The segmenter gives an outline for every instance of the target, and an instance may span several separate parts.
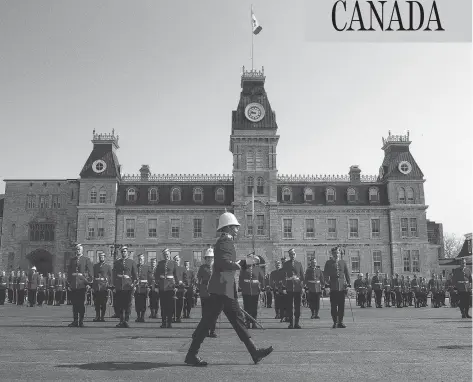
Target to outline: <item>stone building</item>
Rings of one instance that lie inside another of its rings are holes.
[[[36,194],[46,194],[46,188],[61,184],[65,195],[75,190],[77,199],[71,200],[60,221],[58,211],[52,209],[49,218],[55,221],[55,241],[42,249],[52,254],[52,266],[61,271],[70,252],[65,248],[70,237],[64,234],[67,230],[63,224],[77,222],[77,240],[84,244],[85,253],[95,262],[100,251],[110,255],[117,245],[129,244],[133,256],[144,252],[146,260],[160,255],[162,248],[167,247],[197,266],[201,262],[204,249],[215,242],[218,216],[226,210],[234,213],[242,224],[237,244],[238,256],[242,257],[254,250],[270,263],[268,270],[293,247],[305,267],[312,256],[323,266],[332,247],[338,244],[344,247],[344,256],[353,272],[373,272],[428,275],[437,269],[443,246],[441,238],[427,232],[441,232],[441,225],[427,220],[424,193],[424,176],[410,151],[409,134],[401,136],[388,135],[383,141],[384,158],[380,162],[380,172],[377,176],[362,175],[359,167],[352,164],[347,175],[299,176],[278,174],[277,164],[278,126],[266,92],[264,71],[247,71],[243,68],[239,103],[233,112],[229,146],[233,159],[232,175],[152,175],[149,165],[143,165],[137,175],[122,175],[118,158],[118,135],[93,133],[93,147],[77,181],[7,181],[3,229],[8,236],[13,220],[22,228],[16,232],[16,241],[11,237],[2,244],[3,264],[24,264],[24,260],[34,260],[31,255],[38,243],[31,241],[31,223],[43,209],[28,210],[27,198],[36,186]]]

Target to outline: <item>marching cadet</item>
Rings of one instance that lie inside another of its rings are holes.
[[[325,265],[324,272],[325,279],[329,281],[330,293],[331,311],[333,322],[333,328],[343,328],[347,327],[343,323],[345,300],[345,290],[350,287],[350,278],[348,268],[344,260],[341,259],[341,248],[337,246],[331,249],[332,258],[327,261]]]
[[[436,275],[432,272],[431,278],[428,282],[427,286],[427,290],[431,293],[431,303],[432,307],[437,308],[439,307],[437,301],[438,297],[437,294],[438,287],[437,289],[438,284],[438,280]]]
[[[185,289],[184,304],[184,311],[183,318],[190,318],[190,313],[193,306],[195,282],[196,282],[195,275],[194,271],[190,269],[190,262],[185,260],[184,265],[184,271],[182,277],[182,281]]]
[[[299,329],[301,328],[299,324],[301,303],[302,286],[304,281],[304,271],[301,263],[295,260],[296,252],[294,248],[290,248],[288,252],[290,259],[283,264],[283,268],[286,278],[286,285],[288,298],[287,299],[287,304],[289,319],[289,329]]]
[[[414,297],[415,297],[414,301],[415,305],[415,308],[419,308],[420,306],[420,287],[419,282],[415,273],[411,282],[411,289],[414,293]]]
[[[364,274],[360,273],[357,280],[355,280],[354,285],[354,289],[356,290],[357,294],[357,298],[359,305],[361,308],[365,308],[366,293],[366,289],[365,284],[362,278]]]
[[[26,288],[27,288],[27,278],[25,272],[26,271],[21,271],[20,275],[17,280],[18,290],[17,295],[18,301],[18,305],[22,305],[24,304]]]
[[[220,216],[217,232],[221,232],[221,236],[217,241],[214,248],[214,258],[213,272],[209,281],[208,290],[210,294],[210,309],[206,311],[192,336],[193,340],[190,346],[185,359],[186,364],[194,366],[206,366],[208,363],[200,359],[197,355],[201,345],[204,340],[208,335],[210,326],[215,322],[219,315],[223,311],[240,339],[245,345],[251,356],[255,365],[259,362],[273,351],[272,347],[260,349],[256,348],[255,344],[252,340],[245,325],[239,305],[236,285],[235,280],[235,271],[240,270],[243,261],[236,262],[236,252],[234,240],[237,235],[240,225],[235,217],[232,213],[226,212]],[[255,260],[249,259],[244,261],[246,265],[250,265]]]
[[[382,300],[381,302],[382,296],[382,286],[383,284],[381,279],[379,275],[379,270],[376,270],[371,282],[372,289],[374,290],[375,296],[375,304],[376,308],[382,308]]]
[[[18,284],[21,273],[19,269],[16,273],[14,280],[13,291],[14,289],[14,304],[18,305],[18,296],[19,284]]]
[[[387,273],[386,276],[383,281],[384,294],[385,302],[385,306],[387,307],[391,307],[391,282]]]
[[[16,277],[14,271],[11,271],[11,272],[8,278],[8,301],[9,303],[13,303],[14,295],[14,286]]]
[[[52,305],[54,304],[55,294],[55,289],[56,279],[54,273],[49,273],[48,276],[48,305]]]
[[[273,292],[271,286],[271,278],[270,280],[271,274],[267,274],[265,277],[264,282],[264,288],[266,296],[266,308],[272,308],[273,296]]]
[[[244,309],[255,321],[257,318],[258,306],[261,289],[261,286],[264,280],[263,270],[255,264],[246,266],[242,266],[240,271],[239,280],[239,288],[241,289],[243,300]],[[255,322],[246,317],[245,323],[248,330],[251,326],[255,330],[257,327]]]
[[[179,255],[175,255],[173,260],[176,264],[176,274],[177,280],[176,278],[177,286],[176,284],[177,291],[174,297],[174,317],[173,322],[181,323],[182,322],[181,318],[183,306],[184,306],[185,288],[183,282],[183,276],[185,269],[183,266],[180,266],[180,259]]]
[[[156,319],[159,308],[159,296],[155,278],[154,277],[157,265],[157,261],[156,258],[151,258],[151,265],[148,284],[150,288],[149,294],[150,308],[150,314],[149,318],[153,318]]]
[[[282,290],[280,290],[280,279],[282,275],[280,271],[281,267],[281,263],[279,260],[275,262],[275,270],[270,273],[270,285],[274,292],[274,298],[275,312],[276,314],[275,319],[281,319],[282,301],[281,303],[282,297]]]
[[[407,293],[408,305],[411,306],[413,305],[413,291],[411,287],[411,283],[410,276],[406,276],[406,287]]]
[[[55,290],[55,304],[56,306],[60,306],[63,300],[62,298],[64,289],[65,287],[65,283],[61,271],[60,273],[59,271],[57,279],[56,277]]]
[[[99,262],[93,265],[93,279],[92,286],[96,316],[93,320],[93,322],[105,322],[105,319],[104,319],[107,306],[108,294],[108,288],[111,284],[112,280],[112,271],[111,266],[105,263],[105,253],[101,252],[99,255]]]
[[[308,302],[311,312],[311,319],[320,319],[319,315],[318,315],[320,307],[320,298],[322,293],[322,289],[325,287],[325,281],[323,272],[317,268],[317,263],[315,258],[311,258],[310,265],[307,269],[304,276],[305,282],[308,288]]]
[[[4,305],[6,296],[7,284],[8,279],[7,278],[6,273],[3,269],[0,273],[0,305]]]
[[[394,290],[395,296],[395,300],[393,300],[393,305],[395,302],[396,307],[398,308],[402,308],[402,296],[401,292],[402,284],[402,280],[399,279],[399,275],[396,272],[395,276],[392,281],[392,285]]]
[[[137,279],[135,285],[135,291],[134,295],[135,299],[135,310],[137,314],[137,319],[134,321],[138,323],[140,322],[143,323],[145,322],[144,316],[146,312],[147,305],[148,285],[150,270],[149,266],[144,264],[144,255],[143,253],[138,256],[137,273]]]
[[[68,269],[68,274],[67,281],[70,292],[69,293],[73,308],[73,321],[67,326],[72,327],[82,327],[84,326],[83,322],[85,313],[85,297],[88,285],[91,281],[93,274],[93,266],[89,258],[83,256],[83,247],[80,243],[75,245],[76,256],[71,258]]]
[[[439,278],[439,286],[440,302],[441,306],[445,306],[445,300],[446,296],[445,289],[445,280],[444,282],[443,277],[440,273]]]
[[[38,275],[36,271],[36,267],[34,265],[30,270],[28,274],[28,303],[30,307],[32,307],[37,303],[36,299],[37,295],[38,279]]]
[[[154,277],[158,284],[162,323],[161,328],[172,328],[172,320],[174,313],[174,298],[177,291],[175,287],[177,284],[177,264],[173,261],[171,261],[171,254],[169,249],[165,248],[162,252],[164,259],[159,262],[156,268]]]
[[[466,262],[466,258],[462,258],[461,263],[462,265],[458,268],[454,269],[452,279],[453,284],[456,288],[458,292],[460,312],[461,312],[462,318],[472,318],[469,314],[470,302],[471,287],[472,281],[472,271],[467,266]]]
[[[133,288],[133,285],[137,278],[137,274],[136,265],[134,261],[128,258],[128,246],[122,246],[120,250],[121,252],[121,259],[117,259],[114,263],[112,272],[113,284],[116,290],[116,302],[119,315],[120,321],[116,326],[118,328],[128,328],[129,326],[128,322],[131,311],[131,304]]]
[[[364,282],[366,290],[366,305],[367,307],[371,307],[372,301],[372,289],[371,282],[369,278],[369,273],[367,272],[365,276]]]
[[[46,281],[42,274],[38,272],[37,277],[37,281],[38,279],[36,298],[37,304],[38,306],[42,306],[45,300],[46,294]]]
[[[62,298],[61,303],[62,304],[66,303],[68,305],[72,304],[71,303],[70,298],[70,294],[68,293],[67,286],[67,274],[65,271],[62,275],[62,279],[63,281],[62,283],[64,287],[63,288]]]
[[[213,248],[208,248],[205,253],[204,258],[205,263],[200,266],[197,275],[197,281],[201,300],[202,312],[202,317],[208,314],[208,310],[211,309],[210,302],[210,295],[208,292],[208,284],[212,274],[214,255]],[[209,325],[209,332],[207,336],[212,338],[216,338],[218,336],[215,332],[216,324],[216,320]]]

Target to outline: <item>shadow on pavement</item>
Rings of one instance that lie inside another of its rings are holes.
[[[144,362],[99,362],[97,363],[77,364],[73,364],[57,365],[56,368],[76,368],[84,370],[108,371],[119,370],[145,370],[161,368],[181,366],[186,366],[185,364],[179,363],[166,363]]]

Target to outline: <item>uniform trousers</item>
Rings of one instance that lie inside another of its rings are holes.
[[[396,291],[395,293],[396,297],[396,303],[397,307],[401,307],[402,301],[402,296],[400,291]]]
[[[8,289],[8,302],[11,303],[13,302],[13,289]]]
[[[459,302],[459,307],[462,314],[463,315],[467,315],[470,307],[470,292],[466,291],[460,291],[458,292]]]
[[[368,292],[368,289],[366,295],[366,300],[367,306],[371,306],[372,300],[372,291],[371,288]]]
[[[297,322],[300,316],[301,300],[301,293],[303,292],[287,292],[287,308],[288,310],[287,315],[292,323],[293,317],[294,316]]]
[[[6,294],[6,289],[0,289],[0,305],[4,305]]]
[[[387,291],[384,292],[385,297],[385,301],[386,305],[390,305],[391,294],[390,290],[389,292]]]
[[[244,309],[249,315],[255,319],[257,319],[258,304],[259,296],[260,295],[242,295],[243,299],[243,303]],[[247,318],[246,317],[248,323],[249,322],[251,321]]]
[[[54,290],[55,289],[48,289],[48,305],[53,305],[54,301],[54,296],[55,298],[54,293],[55,295]]]
[[[190,354],[197,354],[203,341],[208,335],[210,327],[215,323],[222,311],[226,316],[241,341],[249,348],[252,346],[250,339],[251,337],[245,325],[244,318],[239,306],[237,299],[233,299],[224,295],[210,294],[209,301],[209,309],[206,309],[202,318],[192,336],[193,340],[190,346],[189,351]]]
[[[277,316],[280,316],[281,308],[281,295],[279,292],[275,292],[274,297],[274,304],[275,312]]]
[[[57,290],[55,293],[55,302],[57,306],[61,305],[62,301],[62,299],[63,291],[61,290]]]
[[[187,288],[186,289],[184,303],[184,315],[185,317],[189,317],[191,310],[194,304],[194,295],[193,288],[189,287]]]
[[[358,302],[360,306],[364,306],[366,298],[366,297],[365,293],[361,292],[357,293],[357,296]]]
[[[312,312],[317,316],[320,308],[320,302],[321,292],[310,292],[309,290],[308,297],[309,306]]]
[[[18,295],[18,305],[22,305],[24,304],[25,294],[26,290],[25,289],[21,289],[17,291]]]
[[[382,290],[376,290],[374,291],[375,295],[375,304],[378,308],[378,306],[382,306]]]
[[[138,316],[145,313],[147,307],[146,305],[147,301],[147,297],[146,293],[136,293],[134,294],[135,300],[135,311],[137,312]]]
[[[104,290],[96,291],[93,292],[94,303],[96,314],[96,318],[104,318],[106,310],[108,297],[108,291],[109,290],[105,289]]]
[[[202,313],[202,317],[204,317],[211,308],[211,304],[210,297],[201,298],[201,303]],[[215,332],[217,318],[215,321],[211,322],[209,326],[209,332],[211,333]]]
[[[152,310],[156,310],[156,312],[159,308],[159,295],[157,290],[153,291],[154,290],[151,290],[149,295],[150,299],[150,309]]]
[[[43,290],[38,290],[37,295],[37,303],[40,307],[42,305],[45,299],[45,291]],[[85,297],[85,292],[84,293],[84,299]],[[85,289],[83,290],[85,291]]]
[[[268,291],[264,292],[266,293],[266,306],[267,308],[271,308],[272,307],[273,295],[272,291]]]
[[[30,307],[32,307],[37,303],[36,298],[36,289],[28,289],[28,302]]]
[[[84,288],[80,289],[75,289],[70,291],[69,293],[72,304],[74,321],[77,321],[78,319],[82,321],[84,317],[85,311],[85,298],[86,290],[87,289]],[[38,292],[38,300],[40,300],[40,296]]]
[[[289,307],[288,309],[289,303],[289,297],[287,292],[285,293],[281,293],[280,315],[281,318],[289,317]]]
[[[334,323],[339,322],[343,322],[345,303],[345,291],[339,291],[331,290],[330,293],[331,312],[332,318]]]
[[[174,290],[165,290],[159,292],[159,297],[161,308],[161,317],[163,322],[166,322],[170,323],[174,314],[175,307]],[[177,306],[177,301],[176,304]]]
[[[113,300],[116,301],[116,305],[121,321],[124,321],[128,322],[130,316],[131,310],[132,290],[117,290],[116,293],[116,298]]]
[[[176,302],[176,308],[174,313],[176,320],[181,318],[184,304],[185,294],[185,290],[183,289],[179,289],[176,294],[177,299]]]

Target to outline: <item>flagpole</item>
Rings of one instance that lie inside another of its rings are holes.
[[[253,72],[254,67],[253,63],[254,53],[254,42],[253,23],[253,12],[252,3],[251,6],[251,12],[250,16],[251,24],[251,67]]]
[[[253,183],[252,192],[252,225],[253,229],[252,236],[252,240],[253,252],[255,252],[255,229],[256,231],[255,222],[255,193],[254,189],[255,187],[254,183]],[[253,178],[253,182],[254,182],[255,182],[255,178]]]

